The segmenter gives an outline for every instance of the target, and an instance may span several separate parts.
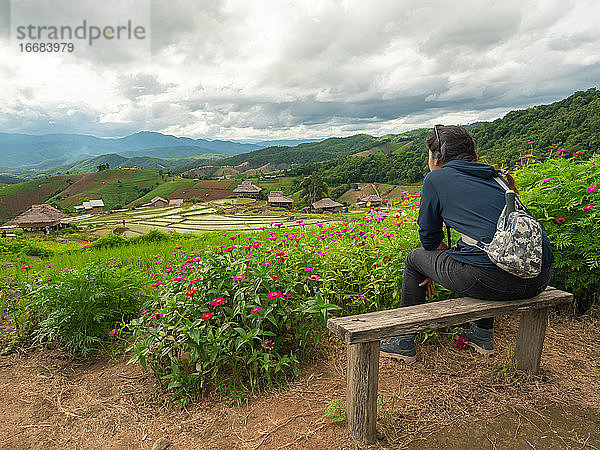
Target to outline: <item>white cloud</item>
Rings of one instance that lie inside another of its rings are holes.
[[[0,40],[0,82],[4,91],[0,101],[0,126],[4,131],[43,132],[72,131],[107,136],[147,129],[195,137],[242,139],[319,137],[364,132],[383,134],[438,123],[462,123],[497,118],[509,110],[561,99],[574,91],[593,87],[600,77],[600,34],[594,21],[600,16],[600,2],[593,0],[553,0],[523,1],[460,0],[453,2],[415,0],[366,2],[358,0],[325,0],[308,2],[300,0],[215,1],[172,0],[151,2],[151,59],[120,50],[112,60],[110,52],[58,55],[17,53],[14,41]],[[80,19],[76,10],[62,10],[75,22]]]

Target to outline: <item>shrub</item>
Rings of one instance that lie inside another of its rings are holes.
[[[129,242],[136,243],[153,243],[170,241],[172,238],[169,234],[156,230],[151,230],[149,233],[133,237],[129,239]]]
[[[128,243],[127,239],[119,235],[109,234],[92,242],[88,247],[94,249],[107,248],[111,248],[124,245]]]
[[[542,224],[552,244],[555,258],[552,282],[554,286],[574,293],[576,305],[582,311],[599,302],[600,282],[600,242],[597,237],[600,221],[600,164],[596,155],[591,162],[578,161],[573,159],[554,159],[525,167],[517,172],[517,181],[522,191],[521,198],[533,214]]]
[[[22,251],[25,255],[29,256],[33,256],[43,258],[47,258],[53,256],[54,252],[50,249],[44,248],[32,242],[29,242],[23,247]]]
[[[77,354],[85,356],[100,349],[101,345],[109,339],[109,332],[123,322],[131,319],[138,314],[143,303],[151,298],[140,286],[144,286],[138,272],[132,271],[130,267],[118,268],[94,264],[80,270],[70,270],[48,275],[40,280],[36,285],[24,284],[20,287],[22,298],[26,301],[24,304],[27,327],[25,332],[36,344],[55,343]],[[15,311],[10,315],[17,316],[23,317],[23,311]]]

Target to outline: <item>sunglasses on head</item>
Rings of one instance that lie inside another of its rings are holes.
[[[434,125],[434,129],[438,143],[438,151],[442,152],[442,145],[439,134],[437,127],[442,127],[445,125],[438,124],[436,125]]]

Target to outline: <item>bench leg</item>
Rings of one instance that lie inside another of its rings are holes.
[[[521,313],[516,350],[516,357],[517,369],[522,370],[527,370],[535,374],[539,368],[546,328],[548,315],[548,307],[545,308],[528,310]]]
[[[348,431],[354,438],[366,443],[373,443],[376,437],[377,400],[378,384],[379,354],[380,344],[379,340],[362,343],[347,345],[347,379],[346,402],[346,418]]]

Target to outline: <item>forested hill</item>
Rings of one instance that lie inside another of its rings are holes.
[[[469,127],[478,144],[478,156],[487,155],[486,163],[494,164],[505,159],[511,167],[524,154],[533,153],[540,161],[564,148],[574,152],[584,150],[583,158],[595,152],[600,152],[600,92],[595,87],[585,91],[580,91],[563,100],[547,105],[542,105],[523,110],[513,111],[502,118],[491,122],[480,123]],[[421,129],[398,135],[389,135],[385,137],[391,142],[407,142],[387,155],[374,152],[365,157],[340,157],[326,162],[305,164],[293,168],[292,175],[307,175],[314,172],[319,172],[327,182],[333,184],[363,182],[377,182],[399,184],[421,182],[427,172],[427,152],[424,141],[431,129]],[[370,147],[378,147],[378,140],[373,140]],[[257,152],[253,152],[242,156],[248,156]]]
[[[301,144],[294,147],[288,147],[282,146],[270,147],[226,158],[217,163],[221,165],[236,166],[245,162],[249,162],[249,167],[256,168],[269,163],[274,164],[300,164],[312,162],[328,160],[342,156],[346,157],[352,154],[362,151],[371,147],[373,143],[380,139],[366,134],[358,134],[349,137],[341,138],[330,138],[320,142],[308,143]]]
[[[549,156],[552,150],[555,155],[558,150],[565,148],[573,152],[582,150],[587,153],[600,151],[600,92],[595,87],[585,91],[579,91],[565,99],[548,105],[542,105],[524,110],[512,111],[502,118],[479,125],[471,130],[478,144],[480,156],[487,154],[491,163],[503,160],[514,162],[519,158],[519,149],[543,158]],[[533,144],[526,144],[533,141]],[[553,149],[548,147],[558,147]]]

